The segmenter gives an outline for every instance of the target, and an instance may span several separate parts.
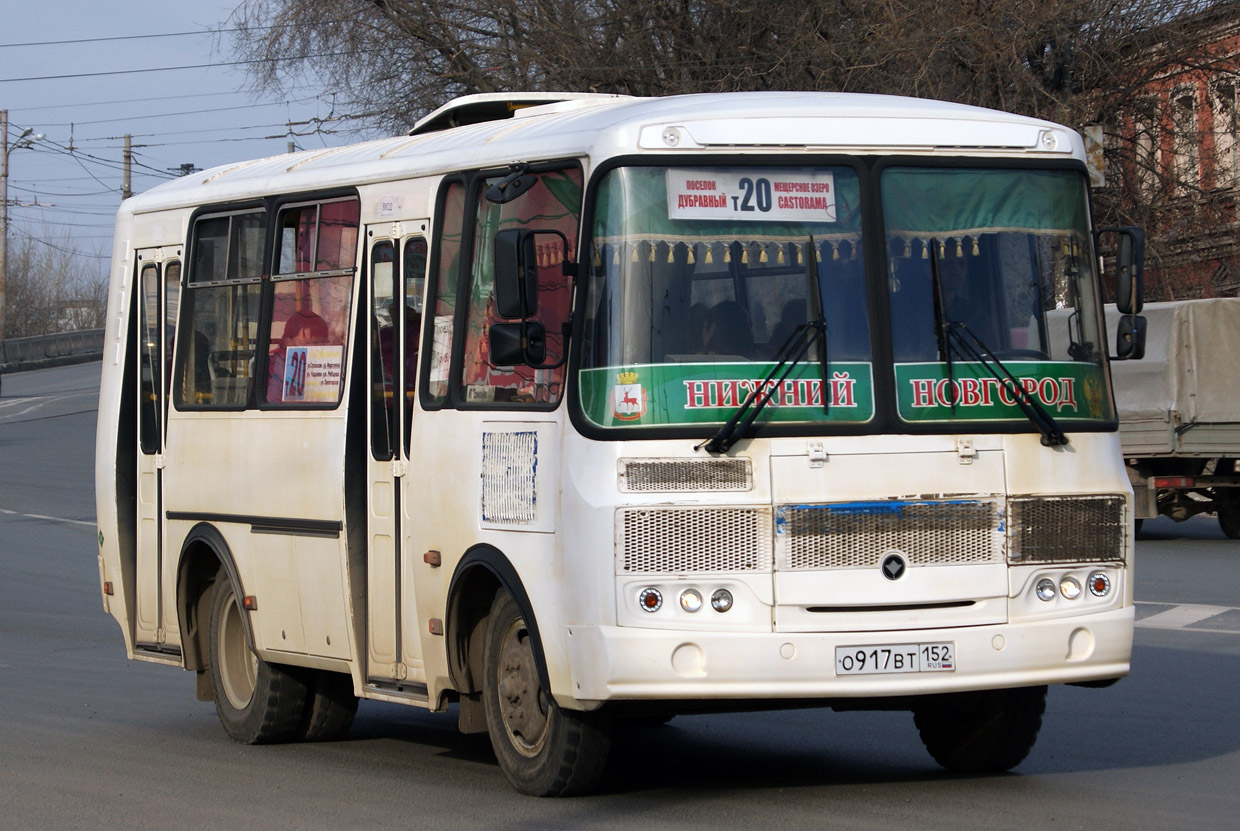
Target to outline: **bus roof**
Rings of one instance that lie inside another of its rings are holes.
[[[466,96],[423,118],[411,134],[322,150],[305,151],[226,165],[182,177],[127,200],[123,209],[136,213],[240,200],[265,195],[343,187],[525,161],[590,156],[596,161],[623,154],[704,152],[833,152],[867,154],[1033,155],[1084,159],[1083,141],[1073,130],[1048,122],[988,109],[923,99],[876,95],[818,92],[751,92],[643,98],[568,93]]]

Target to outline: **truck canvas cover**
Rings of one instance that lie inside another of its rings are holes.
[[[1124,454],[1143,455],[1177,453],[1229,455],[1220,442],[1235,450],[1240,437],[1240,298],[1211,299],[1150,303],[1142,311],[1149,324],[1145,356],[1140,360],[1116,361],[1111,364]],[[1107,308],[1107,332],[1114,332],[1120,316],[1113,306]]]

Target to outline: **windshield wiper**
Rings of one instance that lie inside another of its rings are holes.
[[[1040,403],[1027,392],[1019,381],[995,354],[964,322],[947,319],[939,270],[938,241],[932,238],[929,242],[931,274],[934,297],[935,325],[939,351],[945,361],[951,407],[954,413],[958,395],[955,388],[953,350],[958,348],[964,357],[980,364],[1009,391],[1017,405],[1043,436],[1042,443],[1048,446],[1067,445],[1069,440],[1055,419]]]
[[[817,309],[818,319],[797,326],[780,348],[776,356],[777,364],[750,394],[728,421],[710,438],[694,447],[696,451],[704,448],[711,453],[724,453],[745,436],[756,419],[769,402],[774,390],[780,387],[794,368],[802,362],[815,342],[821,342],[821,394],[824,412],[828,412],[830,391],[829,385],[825,311],[817,267],[815,239],[810,235],[805,258],[809,294]],[[778,378],[772,387],[772,379]]]
[[[932,237],[928,242],[930,249],[930,264],[933,295],[933,305],[936,341],[939,352],[946,365],[950,406],[954,414],[957,397],[955,387],[954,368],[948,322],[946,318],[946,312],[939,267],[938,240]]]
[[[1024,387],[1005,365],[963,321],[950,321],[944,325],[949,350],[954,342],[966,357],[980,364],[1009,391],[1017,405],[1043,436],[1042,443],[1047,446],[1067,445],[1069,440],[1055,419]]]
[[[780,387],[794,368],[799,365],[815,341],[821,341],[823,345],[823,366],[826,367],[826,323],[821,315],[818,320],[799,325],[791,334],[779,350],[777,364],[751,392],[743,403],[732,416],[712,437],[695,446],[695,450],[705,449],[711,453],[724,453],[745,436],[753,423],[768,403],[775,390]],[[825,408],[830,391],[824,386],[822,393]]]

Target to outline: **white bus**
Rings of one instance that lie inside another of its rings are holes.
[[[1119,451],[1083,142],[1073,130],[1027,117],[921,100],[817,92],[638,98],[590,95],[468,96],[429,115],[407,136],[241,163],[187,176],[125,201],[117,217],[98,426],[99,565],[104,608],[119,622],[129,657],[193,670],[231,738],[249,743],[334,739],[349,728],[360,697],[457,712],[461,731],[489,732],[501,770],[522,793],[580,793],[598,782],[615,726],[697,711],[793,706],[910,710],[927,750],[950,771],[999,771],[1019,764],[1036,741],[1048,684],[1106,685],[1128,673],[1133,630],[1132,495]],[[1119,228],[1120,353],[1140,350],[1140,234]]]

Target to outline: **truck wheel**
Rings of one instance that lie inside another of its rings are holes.
[[[209,670],[214,701],[219,718],[229,736],[239,742],[249,744],[272,743],[292,740],[300,733],[307,700],[307,685],[295,674],[263,660],[252,651],[242,621],[242,611],[230,579],[217,580],[213,593],[208,634]]]
[[[1047,686],[948,694],[928,697],[914,708],[914,719],[922,740],[930,755],[947,770],[956,773],[996,773],[1012,769],[1027,756],[1036,741],[1045,707]]]
[[[561,709],[540,684],[531,636],[520,609],[510,595],[501,590],[492,605],[483,646],[484,678],[483,702],[490,739],[501,770],[519,792],[536,796],[557,796],[583,793],[593,788],[602,777],[610,747],[610,723],[603,715]]]
[[[1235,488],[1214,488],[1213,495],[1217,508],[1217,515],[1221,530],[1229,539],[1240,539],[1240,499],[1236,498],[1240,496]],[[1214,470],[1216,475],[1236,475],[1236,459],[1219,459]]]
[[[1231,539],[1240,539],[1240,505],[1230,504],[1224,504],[1219,507],[1218,512],[1218,520],[1221,529],[1226,536]]]
[[[346,674],[321,670],[311,672],[301,734],[302,740],[311,742],[334,741],[345,735],[353,722],[359,702],[353,691],[352,678]]]

